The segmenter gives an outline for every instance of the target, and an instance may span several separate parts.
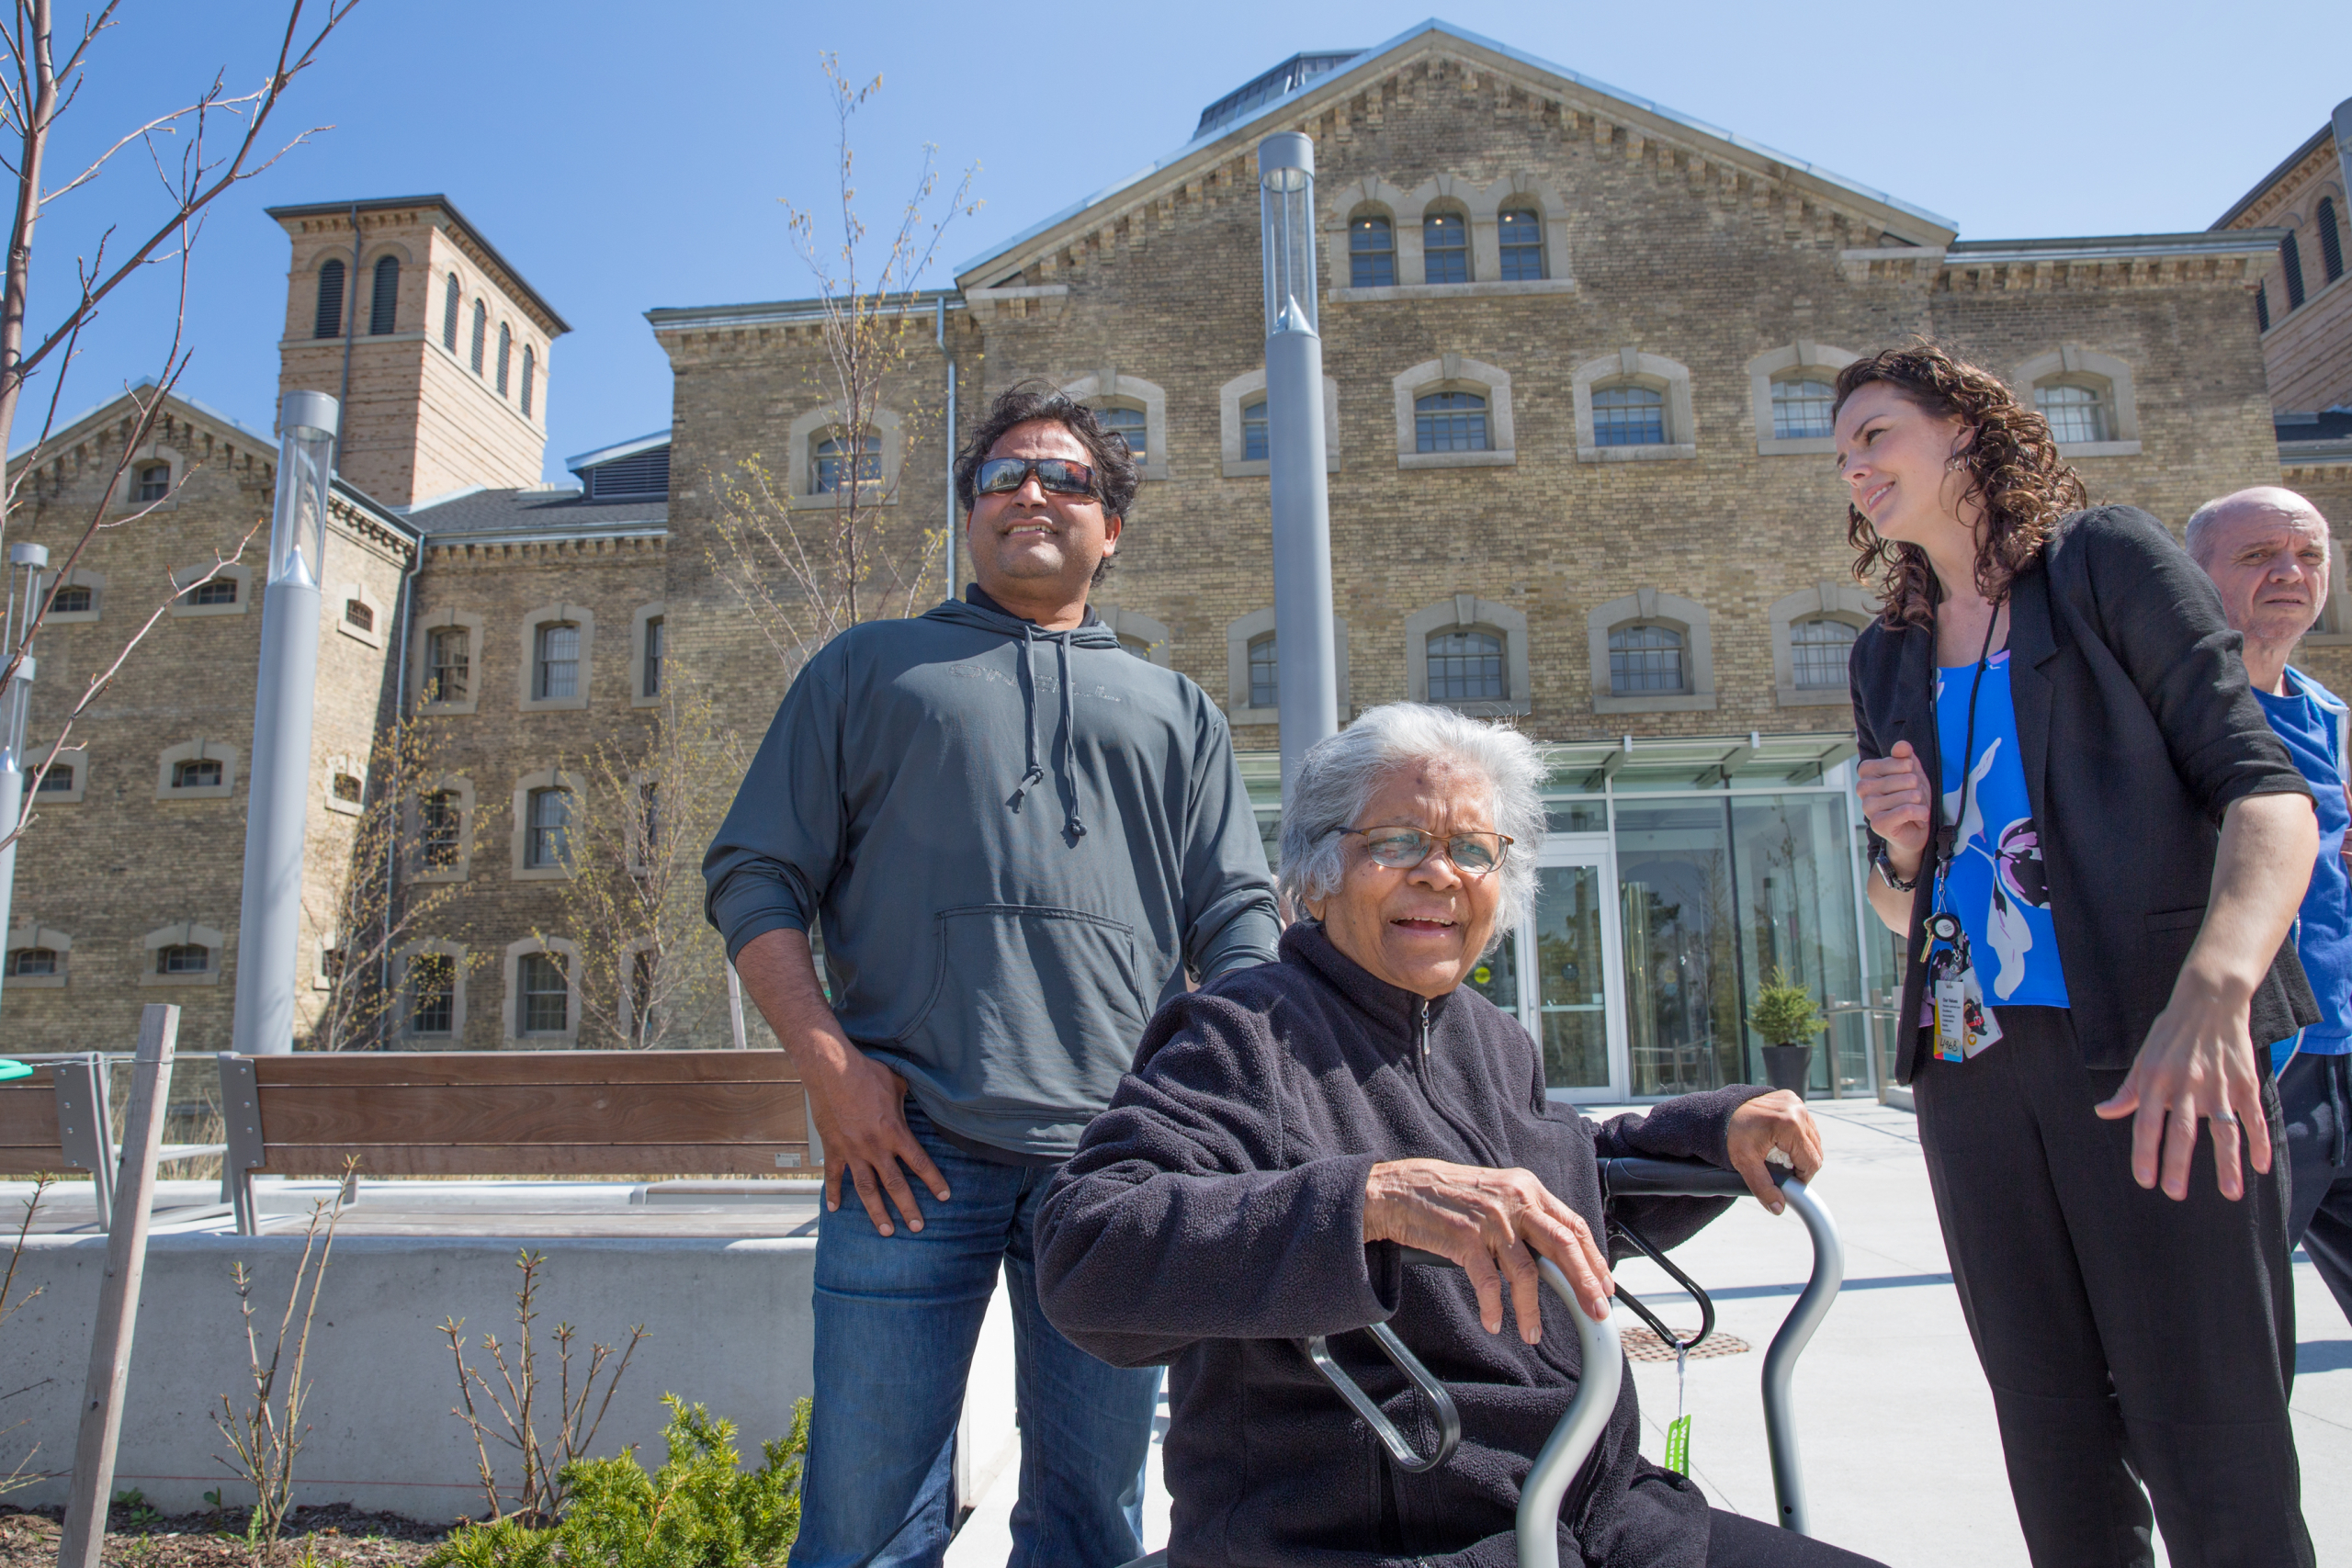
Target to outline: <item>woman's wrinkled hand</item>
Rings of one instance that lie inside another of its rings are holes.
[[[1489,1333],[1500,1333],[1505,1282],[1521,1337],[1531,1346],[1542,1339],[1541,1281],[1534,1257],[1547,1257],[1560,1268],[1582,1307],[1596,1321],[1606,1317],[1614,1288],[1605,1255],[1584,1219],[1525,1169],[1493,1169],[1419,1158],[1375,1164],[1367,1179],[1363,1226],[1365,1242],[1388,1241],[1443,1256],[1466,1269],[1476,1292],[1481,1323]]]
[[[1792,1091],[1778,1090],[1747,1100],[1734,1111],[1727,1127],[1727,1148],[1732,1166],[1747,1181],[1753,1194],[1775,1215],[1783,1212],[1785,1202],[1769,1170],[1769,1156],[1774,1149],[1782,1153],[1796,1178],[1810,1183],[1825,1163],[1818,1128],[1803,1100]]]

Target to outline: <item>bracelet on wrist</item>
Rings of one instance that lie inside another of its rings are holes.
[[[1912,893],[1919,886],[1917,874],[1907,879],[1899,876],[1894,870],[1886,846],[1882,842],[1873,849],[1872,860],[1881,876],[1889,888],[1899,893]]]

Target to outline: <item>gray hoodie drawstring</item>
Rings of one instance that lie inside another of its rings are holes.
[[[1045,774],[1039,761],[1036,731],[1035,680],[1033,653],[1036,627],[1024,622],[1023,631],[1023,659],[1024,705],[1026,716],[1026,768],[1007,803],[1014,810],[1019,810],[1030,785],[1044,781]]]
[[[1066,818],[1066,830],[1074,840],[1084,836],[1088,830],[1078,811],[1078,767],[1075,744],[1074,697],[1070,666],[1071,634],[1064,632],[1057,637],[1060,647],[1060,674],[1064,739],[1063,755],[1066,775],[1069,783],[1070,795]]]

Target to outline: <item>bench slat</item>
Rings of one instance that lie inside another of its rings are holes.
[[[29,1168],[58,1169],[62,1156],[52,1070],[44,1066],[36,1068],[34,1075],[0,1088],[0,1158],[32,1159],[36,1151],[47,1152],[49,1162]],[[9,1166],[10,1173],[20,1173],[17,1166]]]
[[[362,1176],[507,1176],[765,1175],[812,1176],[806,1143],[692,1144],[385,1145],[367,1144],[271,1145],[268,1164],[255,1174],[309,1177],[341,1176],[347,1156],[356,1156]]]
[[[781,1050],[649,1051],[515,1051],[498,1052],[301,1053],[253,1056],[256,1083],[265,1089],[277,1086],[316,1085],[390,1087],[570,1084],[647,1085],[799,1083],[788,1055]]]
[[[530,1145],[796,1143],[805,1140],[805,1100],[798,1083],[628,1085],[553,1083],[464,1086],[272,1086],[260,1085],[262,1125],[275,1169],[277,1150],[287,1145],[428,1144]]]

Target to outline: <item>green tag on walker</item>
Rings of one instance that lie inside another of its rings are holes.
[[[1690,1473],[1689,1443],[1691,1416],[1686,1414],[1678,1416],[1668,1427],[1662,1465],[1667,1470],[1685,1475]]]

